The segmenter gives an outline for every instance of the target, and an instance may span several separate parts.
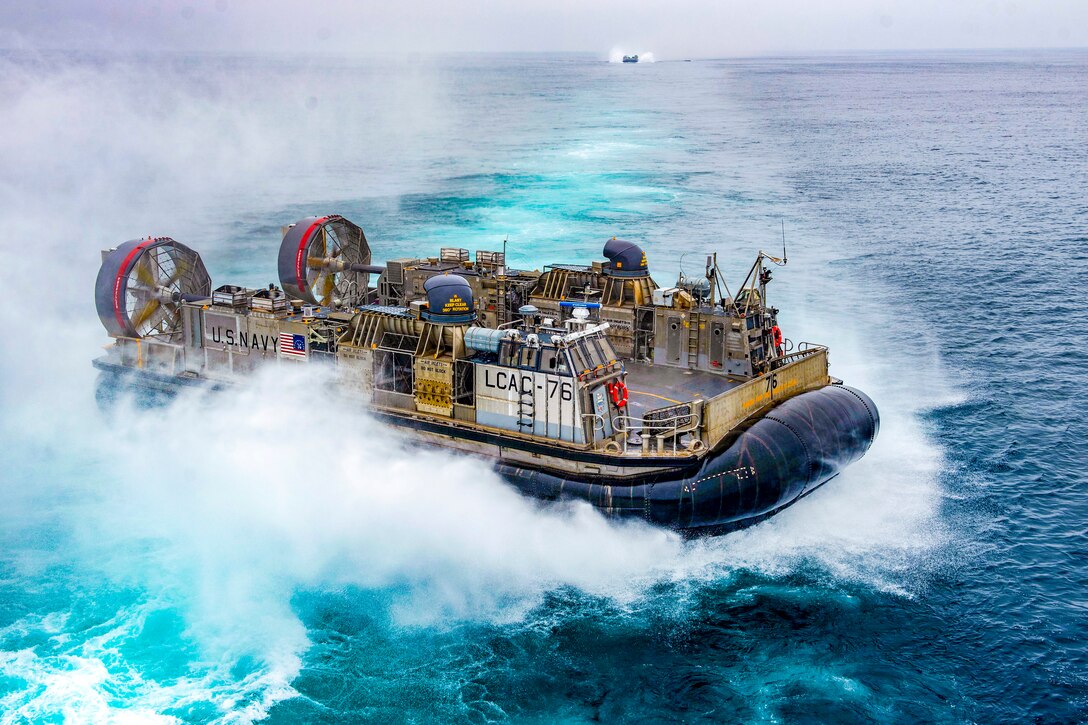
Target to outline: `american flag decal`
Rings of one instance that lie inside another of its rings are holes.
[[[301,357],[306,357],[306,350],[305,337],[302,335],[287,333],[281,333],[279,336],[279,352],[284,355],[289,355]]]

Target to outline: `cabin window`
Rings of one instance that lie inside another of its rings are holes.
[[[541,348],[540,353],[540,369],[542,372],[566,376],[570,376],[570,365],[566,354],[564,351],[553,348]]]
[[[596,338],[592,341],[600,356],[602,364],[609,364],[617,358],[611,345],[607,339],[603,338]]]
[[[510,340],[502,340],[499,355],[499,364],[506,366],[516,366],[518,363],[518,356],[517,358],[518,349],[516,343]]]
[[[540,371],[548,373],[556,373],[559,362],[559,358],[555,349],[551,348],[542,348],[540,351]]]
[[[584,356],[584,351],[581,345],[577,344],[569,349],[570,354],[575,373],[579,373],[590,369],[593,367]]]
[[[579,346],[588,364],[588,368],[594,368],[608,364],[612,361],[613,357],[609,354],[610,350],[606,351],[606,346],[600,338],[592,337],[584,339]]]
[[[525,346],[521,348],[520,357],[520,367],[536,370],[539,348]]]
[[[557,366],[557,371],[559,375],[569,376],[574,366],[571,364],[569,354],[563,351],[559,351],[557,354],[558,361]]]
[[[594,369],[598,363],[595,357],[594,350],[587,340],[583,339],[578,342],[575,349],[577,354],[584,364],[584,369]]]
[[[591,369],[595,368],[601,364],[601,356],[594,340],[587,338],[580,345],[582,354],[587,363],[587,367]]]

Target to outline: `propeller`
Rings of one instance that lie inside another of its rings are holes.
[[[367,270],[356,269],[356,265],[370,263],[370,251],[361,229],[338,215],[325,217],[309,217],[289,227],[281,245],[279,264],[282,285],[287,294],[313,304],[331,306],[336,303],[354,305],[364,300],[367,292]],[[298,274],[297,261],[300,251],[304,260],[304,274]]]
[[[182,302],[208,298],[211,290],[211,280],[198,254],[190,248],[168,237],[147,237],[130,240],[106,252],[95,284],[95,302],[99,316],[110,335],[116,337],[143,337],[175,334],[180,328]]]
[[[159,311],[162,305],[158,297],[151,297],[148,302],[132,320],[132,325],[137,331],[141,331],[144,325],[155,313]]]
[[[336,274],[329,272],[322,279],[322,284],[319,293],[319,298],[322,305],[327,306],[332,304],[332,295],[336,288]]]
[[[162,332],[163,322],[170,328],[178,315],[178,304],[182,298],[182,292],[178,286],[178,282],[193,269],[187,259],[164,252],[173,266],[173,270],[165,280],[159,281],[157,272],[163,271],[158,255],[154,253],[143,255],[135,266],[135,276],[141,286],[134,285],[128,289],[138,297],[147,300],[131,320],[134,328],[144,334],[153,330]],[[145,330],[145,325],[154,318],[159,312],[162,316],[152,324],[149,330]]]
[[[135,267],[136,277],[138,281],[148,288],[153,289],[159,285],[154,271],[148,263],[148,259],[150,255],[142,255]]]
[[[190,263],[185,257],[173,257],[174,267],[174,271],[162,285],[165,288],[173,288],[180,279],[192,270]]]
[[[334,294],[337,290],[338,274],[344,271],[348,266],[341,260],[337,259],[343,251],[336,234],[331,232],[325,227],[321,227],[320,237],[315,242],[311,251],[319,256],[307,256],[307,268],[316,271],[315,279],[310,283],[319,303],[323,306],[331,306],[334,300]]]

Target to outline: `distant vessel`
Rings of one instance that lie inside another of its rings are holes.
[[[215,288],[197,252],[167,237],[132,240],[104,253],[95,293],[98,315],[114,341],[94,364],[104,373],[100,392],[107,401],[118,382],[167,393],[190,385],[217,388],[244,383],[260,369],[324,364],[334,373],[336,394],[406,432],[420,446],[433,446],[488,459],[508,482],[532,497],[583,499],[609,516],[637,518],[688,531],[712,533],[757,522],[813,491],[866,452],[878,431],[878,412],[869,397],[829,376],[827,347],[785,340],[766,294],[772,271],[764,263],[785,263],[761,252],[734,295],[721,277],[715,257],[708,257],[704,274],[661,289],[650,276],[645,253],[637,244],[613,238],[603,248],[604,262],[551,264],[542,271],[509,269],[504,252],[443,248],[436,256],[400,258],[375,266],[362,228],[336,215],[304,219],[285,228],[278,256],[279,284],[256,290],[229,284]],[[312,455],[311,438],[290,434],[292,423],[284,420],[285,444],[298,440],[298,455]],[[320,433],[322,455],[336,455],[337,439],[353,432]]]
[[[624,55],[622,61],[624,63],[637,63],[639,60],[639,56],[636,54],[628,56]]]

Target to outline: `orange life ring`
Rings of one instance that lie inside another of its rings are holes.
[[[627,405],[629,394],[626,384],[621,379],[608,384],[608,390],[614,403],[618,408],[622,408]]]
[[[775,346],[778,347],[782,346],[783,342],[783,334],[778,325],[774,325],[771,330]]]

